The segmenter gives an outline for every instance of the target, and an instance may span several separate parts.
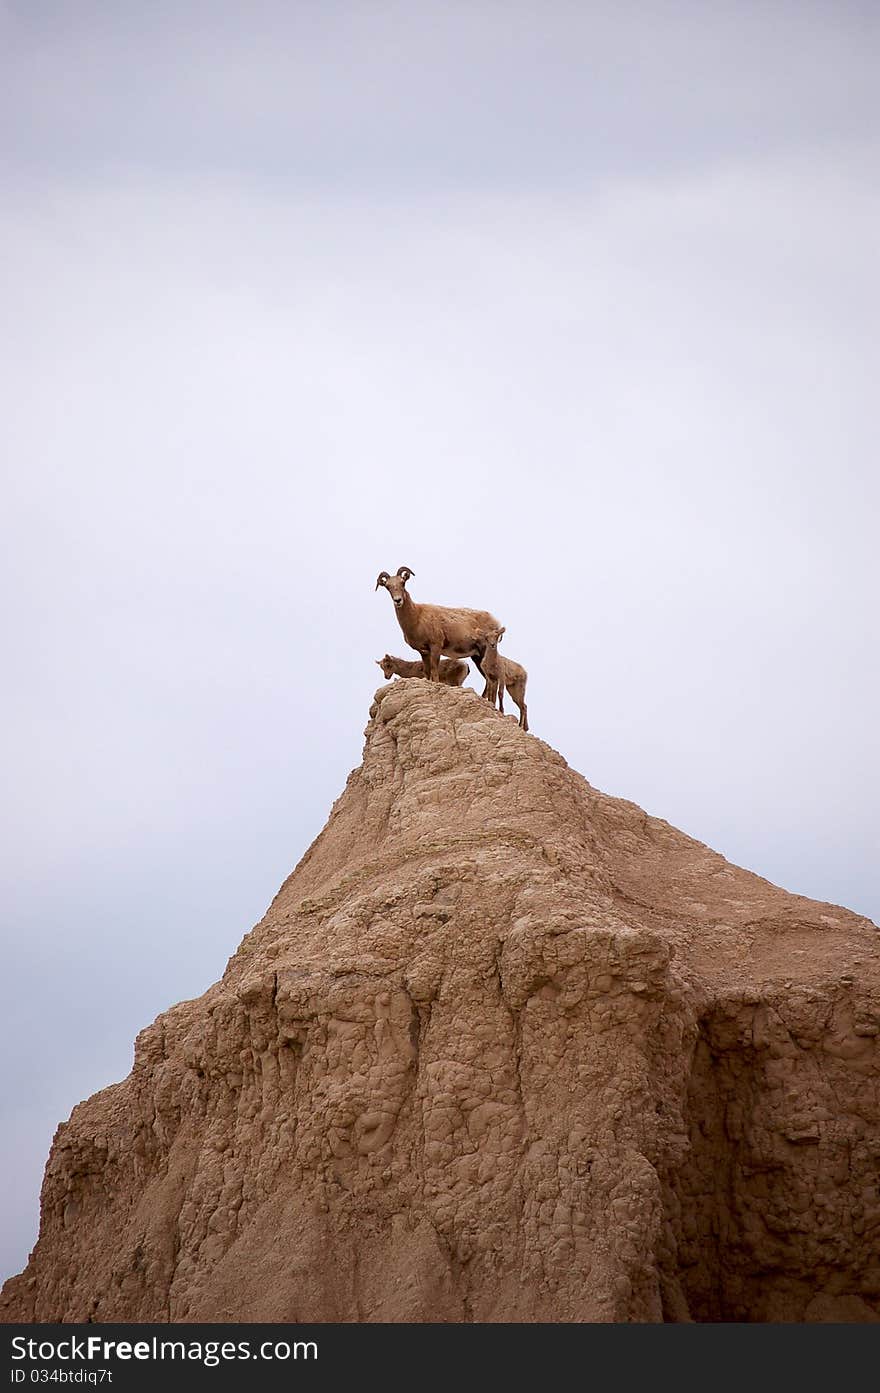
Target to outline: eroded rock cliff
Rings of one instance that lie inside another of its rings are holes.
[[[319,837],[204,997],[175,1006],[139,1035],[130,1078],[81,1104],[58,1130],[45,1173],[40,1237],[25,1273],[5,1284],[4,1320],[221,1320],[378,1321],[875,1320],[880,1318],[880,930],[857,915],[782,892],[629,803],[599,794],[551,749],[469,691],[410,680],[382,687],[372,708],[364,755]]]

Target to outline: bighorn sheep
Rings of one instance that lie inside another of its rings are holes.
[[[388,681],[394,675],[403,678],[425,678],[425,668],[422,660],[407,661],[387,654],[380,660],[376,660]],[[461,686],[468,674],[469,668],[467,662],[448,659],[442,659],[439,664],[439,679],[441,683],[453,686]]]
[[[456,658],[471,657],[482,674],[481,660],[485,645],[485,636],[488,631],[499,627],[498,620],[488,612],[415,603],[406,591],[406,582],[415,573],[403,565],[393,577],[384,571],[379,574],[375,587],[384,586],[391,594],[400,626],[407,644],[419,652],[423,660],[425,677],[432,681],[439,681],[439,661],[442,654]]]
[[[482,668],[483,673],[487,680],[483,694],[494,706],[497,697],[499,711],[503,712],[503,697],[506,689],[520,711],[519,725],[524,731],[528,731],[527,707],[525,701],[525,693],[528,673],[521,665],[499,654],[498,644],[506,629],[501,627],[487,633]]]

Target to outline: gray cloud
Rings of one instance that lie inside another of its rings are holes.
[[[866,4],[754,3],[554,3],[406,4],[248,4],[80,4],[74,9],[58,1],[5,6],[5,36],[11,59],[0,128],[15,156],[44,159],[55,167],[138,161],[154,167],[234,169],[330,184],[406,182],[408,186],[578,183],[626,169],[643,172],[735,154],[792,148],[861,135],[876,122],[874,44],[878,26],[877,8]]]
[[[8,1060],[4,1130],[11,1156],[3,1267],[20,1268],[35,1231],[37,1185],[53,1127],[76,1100],[127,1072],[134,1033],[164,1007],[209,985],[321,825],[359,751],[381,652],[405,650],[376,571],[410,564],[415,597],[488,606],[504,620],[509,654],[529,665],[532,727],[600,788],[632,799],[785,887],[880,917],[877,877],[876,365],[876,110],[867,80],[867,9],[856,5],[394,7],[368,22],[365,7],[193,7],[59,6],[5,6],[7,199],[2,238],[6,330],[0,387],[7,452],[2,602],[10,675],[4,691],[6,969],[2,1012]]]

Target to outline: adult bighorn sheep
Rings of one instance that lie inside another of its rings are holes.
[[[403,565],[393,577],[386,571],[380,572],[375,587],[385,586],[393,600],[397,617],[407,644],[419,652],[423,660],[425,677],[432,681],[439,681],[439,662],[441,655],[457,658],[472,658],[482,675],[481,659],[485,648],[486,632],[500,628],[498,621],[489,612],[460,608],[450,608],[414,602],[406,591],[406,583],[415,573]]]
[[[375,660],[383,671],[386,679],[390,680],[393,675],[403,678],[425,678],[425,668],[422,660],[407,661],[387,654],[380,660]],[[442,684],[453,686],[461,686],[469,672],[468,664],[462,660],[444,659],[439,662],[439,679]]]
[[[487,633],[482,671],[487,680],[483,694],[494,706],[497,697],[499,711],[503,714],[503,698],[506,690],[520,710],[519,725],[524,731],[528,731],[527,707],[525,701],[525,693],[528,673],[521,665],[499,654],[498,644],[506,629],[501,627]]]

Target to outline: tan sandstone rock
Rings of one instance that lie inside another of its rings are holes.
[[[79,1105],[57,1132],[43,1181],[41,1233],[28,1268],[3,1288],[3,1320],[517,1321],[876,1320],[880,1314],[880,931],[851,912],[784,893],[631,804],[598,793],[555,752],[469,691],[407,680],[379,689],[363,755],[321,834],[204,997],[175,1006],[139,1035],[130,1078]]]

